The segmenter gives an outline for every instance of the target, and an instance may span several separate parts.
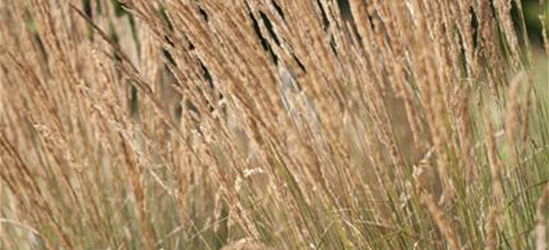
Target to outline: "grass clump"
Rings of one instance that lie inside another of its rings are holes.
[[[547,249],[547,234],[549,111],[546,40],[530,39],[524,14],[522,1],[427,0],[371,1],[346,0],[192,1],[188,0],[122,1],[115,0],[21,1],[0,0],[0,249],[484,249]],[[540,11],[538,27],[546,27],[545,11]],[[535,37],[548,37],[543,29]],[[547,3],[541,2],[541,10],[547,10]]]

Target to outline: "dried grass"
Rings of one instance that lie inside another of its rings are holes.
[[[188,0],[122,1],[92,0],[47,1],[29,0],[20,1],[0,0],[0,229],[0,249],[464,249],[544,249],[546,245],[546,195],[540,188],[549,177],[547,147],[549,141],[547,79],[536,65],[543,65],[546,56],[531,57],[537,47],[521,34],[526,31],[524,16],[512,8],[522,9],[522,1],[482,0],[330,1],[256,0],[234,1]],[[544,47],[549,53],[545,28]]]

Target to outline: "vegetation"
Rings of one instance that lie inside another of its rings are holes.
[[[549,99],[547,54],[549,50],[545,32],[547,3],[515,0],[336,0],[176,0],[48,0],[0,0],[0,249],[454,249],[547,249],[549,200]],[[527,25],[538,29],[529,34]]]

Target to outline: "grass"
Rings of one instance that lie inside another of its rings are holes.
[[[549,196],[549,112],[547,43],[536,41],[545,31],[527,29],[527,25],[545,27],[544,13],[523,15],[522,0],[467,1],[421,0],[393,1],[323,0],[221,1],[159,0],[151,1],[77,0],[64,1],[0,0],[0,249],[462,249],[547,249],[547,216]],[[525,4],[527,10],[547,10],[547,2]]]

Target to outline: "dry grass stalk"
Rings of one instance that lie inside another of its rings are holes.
[[[425,193],[421,193],[421,200],[427,209],[438,228],[442,233],[449,246],[453,250],[457,250],[461,249],[459,241],[458,234],[453,227],[452,224],[444,214],[444,212],[438,207],[433,199],[430,194]]]
[[[505,122],[505,132],[510,146],[512,151],[511,154],[515,154],[518,146],[517,143],[521,141],[522,128],[520,128],[520,123],[525,123],[527,122],[522,114],[524,109],[522,108],[526,105],[521,105],[520,95],[519,91],[524,82],[527,77],[526,72],[521,72],[513,78],[510,83],[510,87],[508,91],[507,97],[508,99]],[[515,155],[515,159],[517,156]]]
[[[500,215],[499,213],[500,213],[497,208],[491,208],[488,213],[488,215],[487,220],[485,224],[486,238],[485,249],[488,250],[495,250],[499,248],[497,233],[498,235],[498,223]]]
[[[501,0],[497,0],[493,2],[495,10],[496,8],[497,15],[501,22],[502,29],[508,44],[512,57],[514,67],[519,68],[520,64],[520,57],[519,46],[517,38],[515,33],[514,24],[512,20],[511,11],[511,1]]]
[[[534,232],[536,241],[536,250],[543,250],[547,249],[548,245],[547,238],[547,213],[549,202],[549,186],[546,186],[537,203],[536,218],[535,216],[536,223]]]
[[[544,47],[546,54],[549,55],[549,44],[547,28],[547,19],[546,15],[540,15],[540,17],[539,17],[542,27],[542,35]]]
[[[491,116],[488,110],[484,110],[484,120],[486,124],[486,145],[488,157],[491,176],[492,184],[492,190],[495,200],[496,207],[501,208],[505,205],[505,196],[503,188],[502,178],[505,174],[501,160],[499,156],[496,139],[496,131],[495,131]]]

